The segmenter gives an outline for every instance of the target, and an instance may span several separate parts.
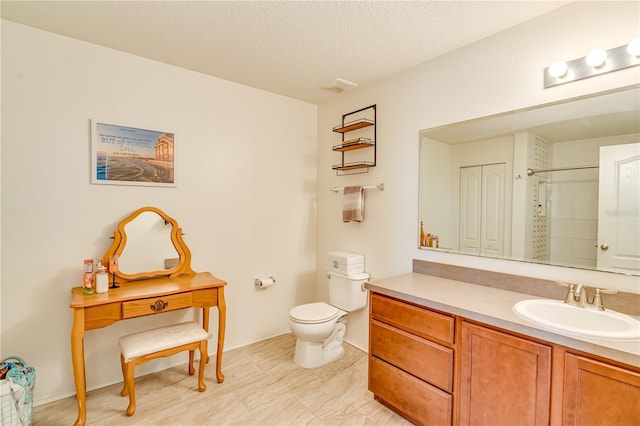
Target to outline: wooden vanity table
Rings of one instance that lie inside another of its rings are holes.
[[[224,287],[227,283],[208,272],[195,273],[190,267],[190,252],[181,237],[182,233],[176,222],[158,209],[151,207],[146,207],[138,210],[121,222],[115,233],[114,242],[103,258],[103,264],[109,264],[109,260],[114,254],[120,256],[124,251],[127,238],[124,226],[141,215],[149,213],[159,215],[165,226],[171,225],[171,240],[179,256],[177,264],[172,269],[138,273],[134,275],[117,272],[115,278],[120,286],[116,288],[110,288],[107,293],[84,295],[82,287],[75,287],[71,289],[72,297],[70,306],[73,310],[73,326],[71,332],[71,351],[78,410],[78,414],[75,425],[84,425],[86,421],[86,382],[84,348],[84,331],[106,327],[118,321],[150,315],[156,315],[177,310],[191,308],[202,308],[202,326],[208,333],[210,308],[218,307],[218,334],[216,360],[216,376],[219,384],[224,380],[221,366],[226,320],[226,307],[224,295]],[[208,355],[206,360],[200,361],[209,362]],[[129,281],[133,275],[135,280]]]

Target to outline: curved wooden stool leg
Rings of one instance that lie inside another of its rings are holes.
[[[198,384],[198,390],[203,393],[206,389],[206,385],[204,381],[204,372],[206,364],[207,354],[207,340],[202,340],[199,345],[200,357],[199,365]]]
[[[194,375],[195,371],[194,366],[194,355],[195,351],[194,350],[190,350],[189,353],[189,360],[188,371],[189,375]]]
[[[127,396],[128,392],[126,381],[125,366],[124,357],[121,353],[120,360],[121,358],[121,365],[123,380],[123,388],[120,393],[121,396]]]
[[[125,386],[128,392],[129,400],[129,405],[126,411],[127,416],[132,416],[134,413],[136,408],[135,393],[134,374],[135,362],[130,362],[125,364]]]

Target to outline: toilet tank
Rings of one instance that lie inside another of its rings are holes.
[[[370,276],[366,273],[362,272],[349,275],[345,275],[332,271],[328,271],[329,287],[329,294],[330,304],[338,308],[348,312],[356,311],[365,307],[367,302],[367,291],[363,286]]]
[[[326,270],[339,273],[345,275],[351,275],[364,272],[364,256],[361,254],[343,251],[333,251],[325,254],[325,262]]]

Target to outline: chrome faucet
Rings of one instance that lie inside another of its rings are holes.
[[[578,285],[575,290],[574,295],[574,300],[577,299],[576,304],[576,306],[584,308],[589,306],[588,297],[586,291],[587,287],[582,284],[578,284]]]
[[[568,287],[567,294],[563,303],[582,308],[588,308],[603,311],[605,310],[602,298],[601,293],[612,294],[616,294],[618,291],[605,289],[595,288],[595,294],[591,303],[588,301],[588,297],[586,292],[587,286],[581,284],[575,285],[562,282],[558,282],[559,285]]]

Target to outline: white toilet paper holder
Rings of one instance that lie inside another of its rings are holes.
[[[254,284],[258,287],[262,288],[263,287],[270,285],[275,284],[276,281],[274,277],[273,279],[273,276],[269,276],[267,280],[267,278],[263,278],[267,282],[263,282],[263,279],[260,278],[255,278]]]

